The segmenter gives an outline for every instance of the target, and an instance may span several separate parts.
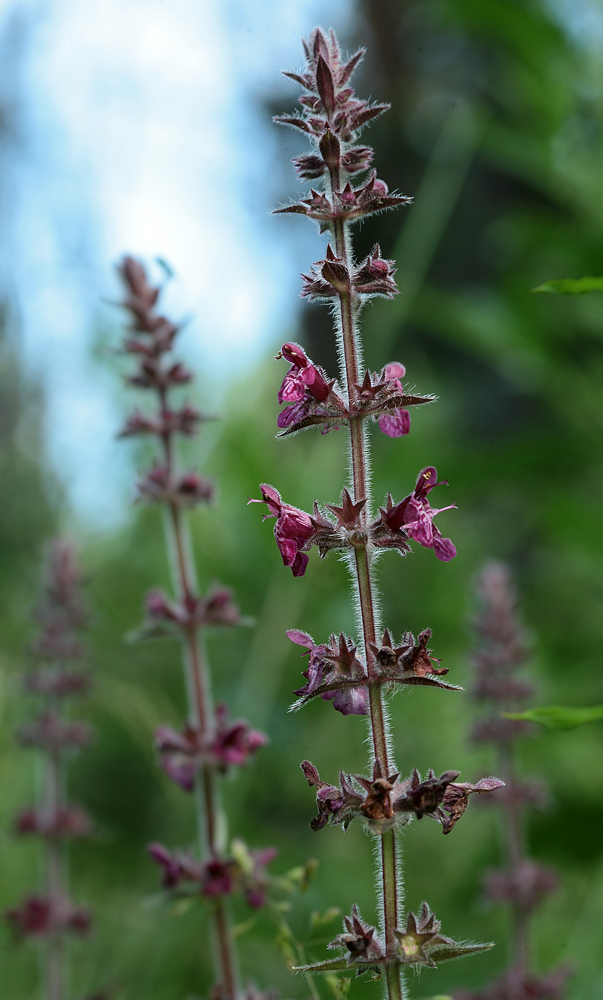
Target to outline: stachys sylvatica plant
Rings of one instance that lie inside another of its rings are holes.
[[[503,814],[501,829],[506,858],[504,868],[487,871],[484,881],[485,896],[491,903],[506,904],[510,910],[510,942],[508,968],[495,982],[476,991],[455,992],[455,1000],[562,1000],[569,969],[562,966],[544,975],[533,972],[531,919],[538,906],[557,885],[557,874],[535,862],[530,856],[525,827],[526,811],[529,807],[542,807],[547,792],[538,782],[522,780],[518,764],[517,743],[523,737],[530,735],[531,725],[526,719],[503,717],[531,696],[533,688],[519,673],[529,659],[529,648],[516,611],[516,599],[509,570],[503,564],[492,562],[485,566],[476,584],[477,612],[472,622],[475,636],[473,697],[487,712],[476,722],[471,735],[474,742],[492,744],[497,750],[497,765],[505,779],[505,787],[495,799]]]
[[[218,584],[202,595],[198,590],[187,530],[187,511],[214,498],[214,486],[208,478],[179,468],[177,440],[194,436],[206,417],[190,404],[173,398],[180,388],[192,382],[192,372],[172,354],[179,327],[156,309],[161,289],[150,284],[142,263],[126,256],[118,268],[127,293],[122,304],[132,319],[122,346],[137,364],[128,382],[154,397],[154,410],[143,413],[136,410],[127,420],[121,436],[144,435],[157,442],[156,460],[138,481],[139,499],[163,505],[168,547],[176,593],[173,597],[158,589],[147,594],[145,622],[137,634],[137,638],[174,637],[182,646],[189,716],[180,731],[163,724],[155,732],[155,746],[165,774],[185,791],[196,796],[199,852],[173,851],[155,842],[148,850],[163,872],[163,885],[169,896],[197,896],[206,903],[211,930],[209,950],[205,922],[199,932],[200,948],[211,951],[214,967],[213,1000],[260,997],[254,987],[241,988],[229,902],[231,894],[242,893],[252,909],[263,907],[271,881],[265,868],[277,852],[273,849],[250,850],[239,838],[227,843],[226,824],[220,801],[220,780],[225,773],[241,766],[266,742],[266,737],[242,720],[231,720],[226,706],[213,704],[210,671],[203,635],[208,628],[234,626],[243,622],[230,590]]]
[[[70,996],[67,939],[70,934],[83,935],[90,929],[91,913],[71,900],[69,888],[67,841],[91,834],[92,821],[84,809],[70,802],[67,796],[67,765],[69,757],[89,744],[91,732],[86,723],[72,717],[68,707],[70,701],[88,693],[92,678],[85,662],[86,652],[79,635],[86,624],[87,616],[81,593],[81,576],[71,543],[56,539],[49,548],[40,595],[34,614],[38,632],[30,652],[37,662],[25,675],[25,688],[39,702],[35,718],[19,729],[17,736],[22,746],[36,749],[42,760],[39,802],[24,809],[16,819],[15,830],[21,836],[38,836],[44,841],[43,886],[5,914],[16,934],[40,942],[42,946],[42,996],[47,1000],[66,1000]]]
[[[376,295],[390,299],[396,292],[394,262],[383,258],[378,244],[364,261],[354,259],[351,237],[352,225],[375,213],[407,205],[411,199],[391,192],[370,168],[373,150],[356,142],[362,127],[389,108],[357,98],[349,82],[364,50],[344,60],[334,34],[315,29],[304,44],[306,65],[302,73],[285,73],[303,88],[301,114],[277,117],[275,122],[303,131],[311,142],[311,151],[293,160],[300,178],[313,183],[307,196],[277,211],[307,216],[329,235],[325,256],[303,278],[302,296],[331,306],[340,358],[339,378],[330,377],[294,342],[283,345],[280,356],[290,365],[277,398],[285,406],[278,419],[281,438],[310,427],[349,434],[349,481],[337,503],[318,505],[309,514],[284,501],[273,486],[262,484],[261,491],[268,518],[275,518],[274,533],[284,563],[299,578],[305,573],[310,548],[317,545],[321,558],[333,549],[346,555],[351,571],[360,634],[354,639],[340,633],[318,641],[296,628],[287,635],[310,656],[296,708],[319,696],[344,715],[368,715],[371,755],[366,775],[348,775],[342,768],[336,785],[322,779],[316,766],[305,760],[301,766],[308,783],[316,789],[317,815],[310,825],[315,830],[360,819],[377,841],[379,858],[376,892],[379,910],[378,927],[363,918],[354,905],[341,933],[330,944],[340,955],[304,968],[303,972],[373,972],[382,975],[390,1000],[407,997],[403,973],[490,948],[490,944],[461,944],[446,935],[426,902],[415,912],[402,913],[401,839],[403,828],[412,818],[432,817],[449,833],[463,814],[471,795],[491,792],[504,783],[496,778],[483,778],[476,783],[460,782],[458,770],[421,776],[415,767],[405,777],[396,763],[385,700],[401,686],[422,685],[456,692],[429,649],[429,628],[415,638],[403,620],[385,628],[379,617],[380,603],[373,572],[375,560],[386,548],[408,555],[413,541],[432,550],[444,564],[457,554],[452,541],[442,535],[433,518],[442,511],[430,506],[431,492],[442,486],[432,465],[421,469],[409,494],[397,500],[390,493],[376,512],[370,498],[370,422],[391,438],[404,437],[410,430],[409,408],[430,402],[434,396],[410,394],[403,386],[404,365],[391,361],[376,373],[363,368],[359,320],[363,304]]]

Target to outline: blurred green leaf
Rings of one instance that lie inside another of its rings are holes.
[[[336,907],[331,907],[322,913],[318,911],[314,911],[311,915],[310,922],[310,929],[314,931],[325,926],[330,923],[335,919],[340,916],[341,910]]]
[[[235,938],[241,937],[254,927],[257,922],[257,915],[254,915],[247,919],[234,925],[232,930]]]
[[[584,276],[577,279],[551,279],[532,289],[531,292],[541,292],[563,294],[569,295],[576,294],[582,294],[595,291],[599,292],[603,292],[603,276]]]
[[[335,1000],[345,1000],[349,992],[351,984],[351,979],[344,977],[338,977],[331,974],[326,977],[326,982],[331,993]]]
[[[502,713],[505,718],[515,719],[537,723],[552,730],[558,729],[562,730],[572,729],[582,725],[603,719],[603,705],[599,705],[588,708],[577,708],[557,706],[550,706],[534,708],[520,713]]]

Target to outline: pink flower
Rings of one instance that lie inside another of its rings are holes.
[[[410,430],[410,414],[408,410],[404,408],[398,408],[392,413],[386,413],[379,416],[378,423],[381,431],[388,436],[394,438],[408,434]],[[402,364],[395,362],[387,364],[384,370],[384,374],[386,378],[394,383],[396,389],[401,393],[404,391],[400,380],[405,374],[405,368]]]
[[[301,420],[311,412],[316,412],[316,404],[325,402],[330,395],[333,383],[328,382],[323,371],[313,364],[299,345],[292,343],[285,343],[276,359],[283,357],[290,363],[290,367],[284,379],[278,394],[278,403],[288,403],[287,407],[278,415],[278,425],[281,429]]]
[[[366,715],[368,710],[368,689],[362,685],[352,687],[348,682],[352,679],[365,680],[364,668],[355,655],[356,647],[351,646],[343,634],[338,638],[332,635],[326,645],[316,645],[312,637],[303,631],[294,629],[285,632],[291,641],[306,648],[309,654],[309,664],[303,675],[307,681],[305,686],[293,692],[306,699],[323,685],[342,682],[339,689],[333,687],[319,694],[324,701],[332,701],[334,709],[344,715]]]
[[[205,863],[202,893],[208,896],[217,896],[230,894],[233,890],[233,884],[232,871],[233,865],[232,861],[224,860],[217,858],[213,858]]]
[[[286,343],[281,350],[281,356],[290,363],[291,367],[284,379],[278,394],[278,403],[292,403],[299,402],[304,396],[307,389],[319,402],[324,402],[329,393],[329,385],[320,370],[311,363],[300,346],[293,343]]]
[[[419,473],[413,493],[383,514],[386,523],[393,530],[404,528],[405,533],[425,547],[433,548],[437,558],[443,561],[449,561],[457,554],[455,546],[450,539],[444,538],[439,530],[433,523],[433,518],[442,511],[455,508],[455,504],[439,509],[430,508],[428,493],[437,486],[447,484],[447,482],[438,482],[436,467],[427,467]]]
[[[276,541],[285,566],[289,566],[292,570],[294,576],[303,576],[310,558],[301,550],[315,533],[310,516],[305,512],[288,504],[282,503],[280,495],[273,487],[267,484],[261,484],[262,500],[249,499],[249,502],[266,503],[269,512],[264,519],[271,517],[277,518],[274,530]]]
[[[172,853],[162,844],[155,842],[148,845],[147,850],[151,857],[163,870],[163,887],[168,888],[175,888],[182,881],[193,881],[202,882],[205,876],[205,867],[189,855],[182,852]]]
[[[266,868],[278,854],[278,850],[274,848],[255,849],[249,852],[253,867],[251,874],[244,880],[244,890],[248,905],[256,909],[264,905],[266,897],[266,890],[270,881]]]
[[[23,900],[20,906],[12,908],[6,911],[6,917],[17,932],[24,936],[40,937],[57,934],[67,930],[82,934],[88,932],[91,922],[91,917],[87,910],[76,906],[67,899],[59,899],[38,895],[32,895]]]
[[[246,721],[240,720],[228,722],[228,710],[224,704],[216,707],[217,730],[214,739],[209,748],[215,760],[225,767],[246,764],[250,756],[258,749],[267,743],[268,739],[264,733],[250,728]]]

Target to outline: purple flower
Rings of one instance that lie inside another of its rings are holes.
[[[148,845],[147,850],[151,857],[163,870],[163,887],[168,888],[175,888],[182,880],[202,882],[205,877],[205,868],[193,858],[181,852],[175,853],[171,852],[161,844],[156,842]]]
[[[511,970],[491,985],[476,991],[461,991],[455,993],[455,1000],[561,1000],[565,993],[565,985],[571,970],[567,967],[560,967],[544,976],[537,976],[526,974],[520,969]]]
[[[215,583],[205,596],[187,596],[180,602],[173,601],[160,590],[155,589],[148,592],[145,599],[145,605],[147,616],[138,634],[145,638],[157,635],[173,634],[176,630],[183,630],[203,626],[232,626],[242,624],[239,610],[233,599],[232,590]]]
[[[398,292],[394,279],[395,269],[394,262],[381,257],[379,244],[376,244],[371,253],[360,265],[354,276],[354,286],[357,292],[367,296],[378,295],[391,299]],[[375,180],[372,190],[375,194],[381,195],[387,193],[386,187],[382,182]],[[378,187],[383,184],[383,188]]]
[[[398,408],[392,413],[386,413],[381,415],[378,419],[378,423],[381,430],[386,435],[394,438],[408,434],[410,430],[410,414],[408,410],[404,408]],[[402,364],[395,362],[387,364],[384,370],[384,375],[387,380],[393,382],[397,391],[403,393],[403,387],[400,380],[405,374],[405,368]]]
[[[249,502],[260,503],[266,503],[269,512],[264,519],[271,517],[277,518],[274,530],[276,541],[285,566],[289,566],[296,577],[304,575],[309,558],[302,550],[305,545],[314,534],[314,530],[310,516],[305,512],[288,504],[282,503],[280,495],[273,487],[267,484],[261,484],[262,500],[249,499]]]
[[[160,755],[160,763],[166,774],[177,784],[187,792],[193,792],[195,777],[202,749],[198,731],[187,725],[181,733],[168,726],[159,726],[155,732],[155,745]]]
[[[480,794],[489,793],[505,786],[504,782],[494,777],[481,778],[476,784],[453,782],[447,786],[443,802],[436,812],[435,818],[442,823],[444,835],[450,833],[467,808],[470,795],[476,793]]]
[[[224,766],[243,765],[256,750],[267,743],[268,739],[264,733],[250,728],[247,722],[239,719],[228,723],[228,709],[223,705],[216,707],[217,728],[214,739],[209,748],[215,760]]]
[[[294,343],[287,343],[282,347],[280,355],[292,365],[284,379],[278,394],[278,403],[295,403],[302,400],[307,391],[320,402],[324,402],[329,394],[330,388],[322,372],[312,364],[301,347]]]
[[[51,668],[41,668],[28,674],[25,679],[25,684],[28,690],[46,697],[58,697],[83,694],[90,688],[92,680],[89,674],[82,671],[69,671]]]
[[[35,746],[53,750],[67,749],[83,747],[89,743],[91,738],[91,731],[85,723],[63,719],[49,710],[40,713],[36,720],[23,727],[18,731],[17,736],[21,744],[28,747]]]
[[[457,554],[455,546],[450,539],[444,538],[439,530],[433,523],[433,518],[442,511],[455,508],[455,504],[439,509],[430,508],[428,493],[438,485],[447,485],[447,481],[438,482],[436,467],[426,467],[419,474],[414,490],[410,495],[387,511],[382,510],[382,515],[388,527],[394,531],[403,528],[406,534],[427,548],[433,548],[437,558],[443,561],[449,561]]]
[[[487,897],[492,901],[509,902],[523,911],[529,911],[539,903],[546,895],[557,887],[558,879],[554,872],[526,859],[510,871],[492,870],[487,873],[483,883]]]
[[[216,710],[216,728],[213,734],[207,734],[187,724],[180,733],[169,726],[159,726],[155,732],[155,745],[160,755],[161,766],[170,778],[188,792],[193,792],[196,772],[202,764],[211,764],[224,773],[229,766],[244,765],[253,753],[267,742],[267,737],[259,731],[252,730],[244,720],[227,721],[228,712],[225,706],[218,706]]]
[[[168,888],[175,887],[179,882],[181,877],[180,870],[180,865],[176,856],[170,852],[162,845],[158,843],[150,843],[147,849],[151,857],[163,870],[163,887]]]
[[[193,472],[189,472],[176,477],[172,482],[169,469],[163,465],[155,465],[147,471],[137,484],[139,494],[142,499],[151,501],[168,502],[181,506],[191,507],[202,502],[209,502],[215,497],[215,487],[210,480]]]
[[[363,664],[355,657],[356,647],[352,646],[343,634],[337,639],[333,634],[326,645],[316,645],[312,637],[301,630],[289,630],[285,632],[292,642],[307,648],[309,655],[308,669],[302,673],[307,680],[307,684],[303,688],[295,690],[295,694],[305,698],[312,695],[317,689],[326,684],[331,685],[341,681],[341,687],[320,692],[320,698],[333,701],[333,707],[343,715],[366,715],[368,710],[368,694],[365,686],[350,686],[350,679],[366,680]]]
[[[278,402],[288,404],[278,417],[277,421],[279,428],[284,429],[303,420],[311,414],[318,416],[326,416],[329,410],[322,406],[332,394],[333,381],[327,381],[324,371],[313,364],[299,345],[292,343],[285,343],[276,358],[284,358],[291,364],[278,393]],[[327,425],[327,429],[333,429],[332,425]]]
[[[90,915],[88,911],[73,904],[67,899],[55,899],[39,895],[31,895],[24,900],[20,906],[12,908],[6,911],[6,917],[18,933],[25,936],[43,937],[49,935],[55,935],[65,930],[69,930],[82,934],[88,931],[91,921]]]
[[[224,860],[217,858],[213,858],[205,863],[204,868],[202,891],[203,895],[212,896],[229,895],[233,890],[233,872],[232,874],[233,862],[230,860]]]
[[[346,797],[342,790],[321,780],[317,769],[310,761],[303,761],[300,766],[309,785],[316,787],[317,791],[316,795],[318,814],[311,822],[311,827],[315,832],[321,829],[331,820],[338,822],[339,815],[346,805]],[[357,795],[357,801],[361,804],[361,796]]]
[[[257,909],[264,905],[266,897],[266,891],[269,881],[266,868],[277,855],[278,851],[275,847],[248,851],[252,862],[252,871],[244,880],[244,890],[248,905]]]
[[[323,645],[316,645],[310,635],[300,630],[292,629],[286,631],[287,637],[296,644],[306,647],[307,652],[300,655],[309,655],[308,668],[302,672],[308,683],[301,689],[295,690],[294,693],[300,695],[309,695],[322,683],[325,670],[325,663],[323,657],[327,647]]]
[[[91,832],[92,826],[91,819],[84,809],[76,806],[63,805],[53,812],[40,808],[29,808],[21,812],[17,818],[15,825],[16,832],[21,835],[36,834],[49,838],[72,837],[85,837]]]
[[[237,625],[241,623],[241,618],[238,606],[234,603],[232,590],[219,584],[214,584],[205,597],[197,600],[195,615],[200,624],[215,625]]]

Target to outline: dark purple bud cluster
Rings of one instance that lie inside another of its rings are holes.
[[[231,767],[245,765],[253,754],[268,742],[265,734],[253,729],[243,720],[228,721],[228,709],[222,705],[215,708],[215,729],[212,733],[187,724],[180,733],[168,726],[160,726],[155,733],[155,743],[163,769],[173,781],[190,793],[194,790],[196,774],[203,765],[211,765],[224,774]]]
[[[345,829],[354,818],[365,818],[373,832],[381,832],[396,825],[403,826],[414,816],[420,820],[425,814],[442,824],[444,834],[450,833],[467,808],[470,794],[490,792],[502,787],[504,783],[496,778],[485,778],[474,784],[457,782],[459,771],[447,771],[438,778],[432,770],[423,781],[416,768],[407,779],[399,780],[399,772],[383,777],[378,761],[375,762],[371,778],[339,772],[339,786],[334,786],[322,781],[315,766],[307,761],[303,761],[301,767],[308,783],[317,788],[318,816],[311,821],[311,829],[318,830],[327,825],[342,825]]]
[[[304,972],[333,972],[352,968],[358,977],[368,971],[379,974],[394,964],[409,966],[417,971],[422,967],[436,968],[440,963],[489,949],[491,944],[470,944],[458,942],[441,933],[441,923],[427,905],[424,901],[418,914],[409,911],[405,926],[393,928],[394,948],[388,950],[374,928],[362,920],[357,905],[353,906],[350,916],[344,917],[344,930],[329,943],[328,948],[345,953],[342,958],[302,967]]]
[[[81,595],[81,575],[76,563],[72,545],[57,540],[50,548],[41,597],[34,613],[39,632],[31,648],[39,665],[25,676],[25,688],[38,699],[39,709],[35,719],[20,728],[17,737],[22,746],[35,748],[41,753],[43,766],[43,792],[39,802],[22,810],[15,820],[14,831],[21,836],[36,835],[46,841],[44,886],[42,891],[28,895],[21,904],[8,910],[5,915],[18,936],[45,938],[48,963],[55,968],[55,975],[62,977],[60,937],[66,932],[85,933],[91,924],[90,913],[70,901],[64,855],[64,840],[88,836],[92,830],[92,821],[84,809],[68,803],[64,796],[66,758],[68,754],[87,745],[92,737],[87,724],[69,717],[66,704],[71,698],[87,693],[91,684],[90,674],[81,662],[86,653],[78,634],[86,623],[86,612]]]
[[[523,813],[527,805],[544,808],[547,798],[546,789],[534,782],[523,782],[518,779],[515,757],[515,741],[532,734],[532,726],[525,721],[503,718],[500,713],[517,709],[534,690],[518,673],[529,658],[527,638],[516,611],[516,598],[508,568],[498,563],[491,563],[485,566],[477,582],[477,610],[472,622],[476,640],[472,658],[475,678],[472,693],[475,700],[490,711],[473,726],[471,735],[474,742],[492,742],[498,751],[498,766],[506,781],[506,786],[493,801],[504,810],[507,862],[504,868],[488,871],[484,878],[484,894],[491,903],[503,903],[510,907],[512,915],[512,961],[510,969],[496,982],[483,990],[455,993],[455,1000],[562,1000],[568,969],[559,969],[545,976],[532,975],[529,948],[529,919],[532,912],[557,886],[558,880],[554,872],[536,863],[527,855]]]
[[[90,742],[91,734],[89,728],[84,722],[67,720],[52,708],[41,712],[34,721],[20,728],[17,732],[17,738],[23,747],[38,747],[50,751],[57,751],[75,749],[86,746]]]
[[[80,907],[76,907],[67,900],[55,899],[39,895],[30,895],[19,906],[7,910],[6,917],[19,936],[53,938],[66,932],[73,932],[84,935],[90,928],[91,918],[88,911]]]
[[[562,967],[544,976],[529,975],[514,969],[492,985],[481,990],[468,992],[462,991],[456,993],[454,1000],[562,1000],[566,993],[566,984],[570,971],[567,967]]]
[[[76,838],[88,836],[92,832],[93,825],[90,817],[84,809],[75,806],[61,805],[55,813],[44,807],[36,808],[29,808],[21,812],[15,822],[15,830],[19,835],[34,834],[49,838],[60,838],[67,837]]]
[[[494,902],[509,902],[521,910],[528,911],[537,906],[548,894],[556,889],[558,885],[558,879],[555,873],[526,858],[522,861],[511,871],[494,870],[487,873],[484,879],[484,886],[487,897]]]
[[[364,301],[375,296],[391,299],[398,291],[394,278],[396,271],[393,261],[382,258],[380,248],[377,243],[369,256],[359,264],[357,269],[351,273],[341,259],[337,258],[329,243],[325,259],[312,264],[312,274],[302,275],[303,287],[301,295],[311,301],[328,302],[343,293],[352,296],[362,297]]]
[[[174,434],[189,437],[196,434],[200,423],[209,418],[188,403],[177,405],[171,401],[171,391],[191,382],[193,377],[181,362],[173,357],[172,352],[180,327],[160,314],[156,309],[162,288],[153,286],[149,283],[143,264],[131,257],[125,257],[118,269],[126,289],[126,296],[121,304],[130,314],[131,324],[123,341],[123,350],[137,361],[137,371],[128,377],[129,383],[140,389],[154,392],[157,402],[155,413],[145,413],[135,410],[127,419],[119,436],[150,435],[157,437],[161,443],[163,453],[170,451]],[[140,497],[150,501],[179,503],[188,506],[209,502],[214,496],[213,484],[191,472],[184,476],[175,476],[169,454],[163,463],[152,468],[139,482]]]
[[[353,904],[351,915],[344,917],[344,931],[333,939],[327,946],[331,949],[345,950],[347,954],[346,959],[348,965],[362,966],[366,964],[368,968],[374,968],[385,959],[385,948],[378,936],[375,928],[362,921],[357,905]]]
[[[402,195],[390,194],[386,184],[378,178],[374,170],[366,183],[355,188],[348,181],[342,190],[334,190],[329,197],[323,192],[311,190],[309,197],[275,210],[275,214],[297,214],[304,215],[318,223],[321,232],[328,231],[333,223],[340,219],[349,222],[355,222],[388,209],[410,204],[412,199]],[[386,289],[373,292],[363,289],[362,282],[356,282],[358,272],[348,272],[340,271],[341,277],[336,279],[338,284],[347,288],[357,295],[381,294],[389,298],[397,292],[393,282],[387,284]],[[332,133],[327,133],[324,147],[328,144],[331,163],[342,165],[341,148],[333,139]],[[284,124],[299,123],[301,119],[274,118],[277,123]],[[329,279],[323,271],[322,276],[328,283]],[[322,292],[318,292],[316,298],[323,298]],[[319,262],[318,267],[325,262]],[[357,169],[364,170],[365,166]],[[301,294],[308,294],[306,290]]]
[[[532,686],[516,674],[529,657],[525,632],[518,623],[515,607],[515,599],[507,568],[498,563],[492,563],[484,568],[478,583],[478,597],[479,607],[472,624],[479,641],[473,655],[475,681],[472,692],[474,698],[492,709],[491,713],[476,723],[472,735],[477,742],[491,742],[507,746],[518,738],[530,734],[532,727],[524,721],[502,718],[499,712],[515,708],[534,692]]]
[[[145,605],[146,617],[139,629],[133,634],[136,639],[147,639],[173,636],[180,638],[191,631],[203,627],[237,626],[246,623],[241,616],[230,589],[216,584],[203,596],[197,596],[191,593],[183,595],[182,600],[172,600],[160,589],[149,591],[146,596]]]
[[[287,636],[296,644],[307,648],[309,659],[308,668],[302,672],[308,683],[293,692],[300,698],[291,708],[296,710],[315,697],[332,701],[335,709],[345,715],[365,715],[368,709],[368,691],[370,684],[395,688],[400,685],[420,685],[461,691],[457,686],[443,682],[439,678],[448,673],[448,669],[434,665],[440,662],[431,656],[427,644],[431,636],[431,629],[425,629],[417,639],[409,632],[405,633],[399,646],[395,646],[388,630],[384,632],[381,645],[371,644],[369,648],[373,655],[370,665],[356,655],[357,647],[341,632],[338,638],[332,634],[326,644],[316,645],[311,636],[299,630],[287,630]]]
[[[170,852],[163,845],[156,843],[150,844],[148,850],[153,859],[163,870],[163,888],[186,893],[195,892],[208,897],[227,896],[239,892],[244,895],[248,904],[255,909],[261,908],[266,902],[266,893],[272,882],[266,868],[277,855],[276,849],[251,850],[241,841],[233,841],[233,856],[225,857],[213,856],[202,863],[184,852]]]
[[[155,465],[146,472],[137,483],[137,488],[141,499],[153,502],[164,503],[171,503],[184,507],[193,507],[201,503],[209,503],[215,498],[215,488],[212,481],[194,472],[185,473],[171,479],[165,465]]]

